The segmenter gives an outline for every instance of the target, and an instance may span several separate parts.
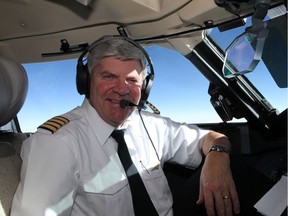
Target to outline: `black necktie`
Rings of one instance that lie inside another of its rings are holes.
[[[110,135],[117,141],[118,145],[118,154],[125,171],[127,176],[131,191],[133,203],[134,211],[136,216],[158,216],[158,214],[147,192],[143,182],[134,164],[133,163],[128,150],[126,143],[124,139],[124,130],[116,130]]]

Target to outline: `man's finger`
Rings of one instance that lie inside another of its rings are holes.
[[[232,216],[232,204],[231,197],[229,195],[225,195],[223,196],[224,206],[225,212],[225,216]]]

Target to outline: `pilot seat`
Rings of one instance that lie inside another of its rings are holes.
[[[10,215],[10,211],[14,194],[20,181],[20,172],[22,161],[20,157],[20,151],[23,140],[27,138],[26,134],[21,132],[17,118],[17,114],[22,107],[26,98],[28,87],[28,78],[25,70],[22,65],[11,59],[1,56],[0,57],[0,215],[3,216]]]

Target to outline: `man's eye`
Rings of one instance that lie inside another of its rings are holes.
[[[129,79],[128,81],[129,83],[134,85],[138,84],[138,80],[136,79]]]
[[[113,75],[105,74],[107,75],[103,75],[102,78],[105,80],[113,80],[114,78],[114,76]]]

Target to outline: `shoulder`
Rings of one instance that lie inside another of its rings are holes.
[[[131,117],[129,123],[131,125],[133,125],[133,127],[137,127],[137,125],[141,127],[143,127],[140,125],[149,125],[150,129],[159,127],[166,128],[169,124],[170,126],[171,119],[164,117],[159,114],[156,114],[145,110],[141,110],[140,112],[137,110],[136,110]]]
[[[70,123],[82,118],[82,116],[78,109],[77,108],[73,110],[62,115],[55,116],[52,118],[48,120],[39,126],[37,131],[40,132],[46,133],[53,134],[65,127],[69,126]]]
[[[38,129],[43,129],[48,131],[52,133],[52,134],[59,130],[62,127],[70,122],[70,120],[64,116],[56,116],[52,118],[47,121],[38,127]]]

